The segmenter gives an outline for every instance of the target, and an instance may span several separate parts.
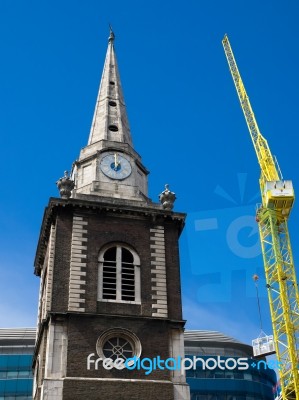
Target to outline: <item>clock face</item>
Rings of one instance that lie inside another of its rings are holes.
[[[115,179],[122,180],[126,178],[131,174],[132,170],[130,162],[124,156],[119,154],[120,153],[113,153],[115,154],[110,154],[103,157],[100,163],[100,167],[102,172],[107,176],[112,179]]]

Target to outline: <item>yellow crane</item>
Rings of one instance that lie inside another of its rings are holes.
[[[299,296],[291,245],[287,223],[294,201],[294,192],[291,180],[284,180],[275,158],[272,155],[266,139],[262,135],[259,129],[247,94],[238,69],[227,35],[225,35],[222,42],[229,67],[255,150],[261,171],[260,184],[262,203],[258,209],[256,218],[258,223],[264,266],[273,331],[275,349],[277,356],[282,398],[286,400],[299,400],[298,349],[299,351]],[[258,350],[254,348],[254,354],[262,354]],[[264,352],[270,353],[269,349]]]

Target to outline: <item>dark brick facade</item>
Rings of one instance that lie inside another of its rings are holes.
[[[67,310],[68,300],[69,280],[70,272],[69,272],[71,253],[72,220],[71,208],[67,208],[65,209],[58,209],[55,223],[56,225],[56,233],[55,256],[54,264],[53,283],[52,301],[51,310],[54,312],[64,312]]]
[[[115,316],[87,317],[77,316],[73,315],[68,318],[68,359],[67,376],[75,377],[76,376],[96,378],[140,379],[159,379],[166,380],[171,378],[168,370],[160,371],[159,369],[146,376],[143,370],[116,370],[118,369],[107,370],[100,366],[98,370],[91,369],[87,371],[87,356],[93,352],[98,359],[96,352],[96,343],[99,336],[106,330],[112,327],[116,327],[129,330],[136,334],[142,343],[142,358],[154,358],[159,355],[161,359],[165,359],[169,357],[169,330],[171,325],[165,321],[157,321],[153,319],[117,317]]]
[[[70,380],[65,380],[63,395],[64,400],[108,400],[112,399],[123,400],[173,400],[173,387],[170,381],[164,383],[158,382],[130,382],[118,381],[117,383],[114,381],[110,382],[96,381],[81,381],[81,382]]]
[[[151,274],[150,231],[157,222],[153,222],[150,215],[144,216],[144,209],[140,215],[134,214],[120,215],[112,210],[97,212],[69,206],[59,207],[51,212],[55,214],[56,232],[56,237],[52,309],[54,313],[67,311],[69,279],[69,272],[71,253],[71,244],[73,213],[81,215],[88,221],[87,245],[88,249],[83,252],[87,254],[87,266],[86,271],[87,289],[85,306],[87,313],[101,313],[130,315],[151,316],[152,309]],[[134,248],[141,258],[141,286],[142,300],[141,305],[102,303],[97,302],[98,268],[98,258],[99,252],[104,245],[115,242],[127,244]],[[181,228],[181,224],[176,220],[163,222],[164,216],[160,217],[165,229],[166,270],[167,278],[167,286],[169,313],[169,318],[176,320],[182,319],[179,259],[178,241]]]
[[[63,325],[67,334],[67,359],[66,374],[63,385],[63,400],[89,399],[109,399],[113,400],[124,399],[173,400],[173,387],[169,370],[157,370],[146,376],[143,370],[106,370],[100,365],[99,370],[87,370],[87,356],[94,352],[97,359],[96,343],[99,336],[109,328],[120,328],[129,330],[139,338],[142,346],[141,357],[166,359],[171,356],[170,350],[171,330],[182,331],[184,324],[182,317],[178,239],[184,224],[184,215],[163,210],[157,205],[148,205],[148,207],[134,207],[121,200],[116,204],[104,204],[87,201],[51,199],[44,218],[36,259],[36,270],[38,274],[46,256],[49,234],[49,228],[53,223],[56,227],[56,235],[51,309],[48,313],[48,320],[43,322],[44,330],[39,327],[40,338],[36,350],[36,358],[39,354],[44,363],[46,350],[45,341],[48,323],[55,324],[56,318]],[[97,301],[98,285],[98,258],[101,248],[109,243],[123,243],[129,245],[138,253],[141,263],[140,269],[141,277],[141,304],[134,304],[103,302]],[[86,279],[84,313],[68,311],[73,214],[82,216],[87,223],[87,232],[83,236],[87,238],[86,263]],[[164,226],[168,314],[168,318],[156,318],[152,316],[152,298],[150,232],[157,224]],[[45,369],[39,368],[39,384],[42,384]]]

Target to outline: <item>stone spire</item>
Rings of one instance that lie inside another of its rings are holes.
[[[72,199],[91,195],[100,197],[136,200],[140,202],[149,201],[147,196],[148,190],[147,175],[149,173],[142,163],[140,155],[133,148],[120,80],[114,46],[115,35],[110,28],[107,52],[98,95],[88,142],[87,146],[81,149],[79,158],[74,162],[71,177],[74,182],[74,188],[71,195]]]
[[[89,146],[101,140],[126,143],[132,145],[130,130],[122,90],[114,46],[115,36],[110,26],[110,33],[108,41],[108,47],[102,76],[96,104],[90,133],[88,143]]]

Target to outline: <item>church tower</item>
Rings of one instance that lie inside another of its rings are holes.
[[[147,181],[148,171],[142,163],[140,156],[133,147],[122,90],[114,46],[114,35],[111,30],[103,72],[87,146],[82,149],[78,159],[74,162],[71,176],[67,174],[57,182],[61,198],[50,198],[43,217],[35,261],[35,274],[41,277],[38,322],[38,329],[34,361],[34,400],[94,400],[99,399],[120,400],[189,400],[189,389],[179,365],[180,358],[184,357],[183,329],[178,240],[184,226],[185,214],[172,211],[175,196],[167,186],[160,196],[160,203],[154,203],[148,198]],[[162,363],[169,358],[175,359],[166,366]]]

